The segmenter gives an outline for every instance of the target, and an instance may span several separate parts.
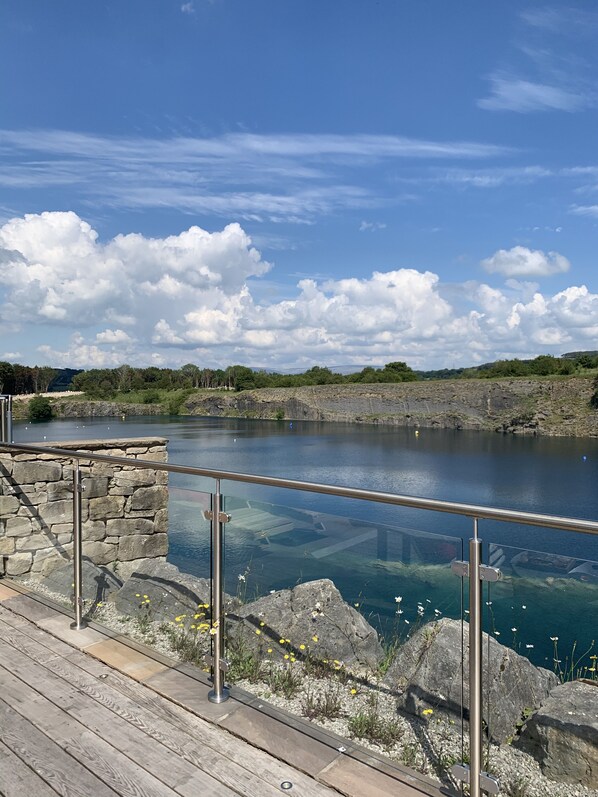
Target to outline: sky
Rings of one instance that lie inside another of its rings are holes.
[[[314,365],[357,368],[400,360],[417,369],[469,366],[498,359],[598,349],[598,49],[598,9],[593,4],[463,0],[115,0],[1,0],[0,19],[0,360],[60,367],[164,366],[225,367],[233,363],[277,370],[303,370]]]

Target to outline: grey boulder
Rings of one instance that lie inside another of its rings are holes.
[[[573,681],[556,687],[538,711],[532,715],[523,728],[517,745],[536,758],[544,774],[552,780],[580,784],[592,789],[598,789],[598,683],[588,683],[581,681]]]
[[[461,716],[462,675],[464,671],[463,698],[466,719],[469,711],[468,661],[469,627],[467,623],[463,624],[463,649],[462,644],[462,625],[460,621],[445,618],[423,626],[400,648],[384,679],[385,684],[397,693],[398,707],[412,714],[420,716],[425,709]],[[483,634],[483,676],[484,686],[483,717],[491,740],[502,743],[515,733],[524,711],[540,706],[558,681],[555,675],[547,670],[535,667],[529,660],[497,642],[494,637]]]
[[[240,637],[253,646],[266,644],[278,649],[293,653],[299,658],[308,655],[353,668],[357,665],[376,668],[382,658],[383,652],[377,633],[357,611],[346,603],[331,580],[322,579],[301,584],[290,590],[277,591],[243,606],[229,614],[230,635],[234,639]]]

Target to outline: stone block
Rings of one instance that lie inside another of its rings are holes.
[[[162,556],[166,556],[168,551],[168,538],[166,534],[141,535],[137,534],[129,537],[121,537],[118,549],[118,559],[124,561],[135,559],[144,559]]]
[[[168,475],[169,475],[167,471],[156,471],[156,484],[163,485],[167,485],[168,483]]]
[[[168,509],[164,509],[160,509],[156,512],[154,520],[154,531],[157,533],[168,533]]]
[[[94,498],[89,500],[89,520],[104,520],[110,518],[122,517],[124,512],[125,500],[124,496],[109,496]]]
[[[82,485],[84,489],[83,493],[83,497],[87,499],[102,497],[108,495],[108,485],[109,481],[107,476],[94,476],[89,478],[84,478],[82,481]]]
[[[117,555],[118,547],[101,541],[84,541],[82,547],[83,555],[92,561],[95,565],[104,565],[116,561]]]
[[[113,536],[136,535],[141,534],[148,535],[153,534],[155,530],[153,521],[140,517],[138,518],[108,519],[106,526],[106,534]]]
[[[7,537],[22,537],[30,535],[32,532],[32,520],[28,517],[14,517],[10,518],[7,518],[5,522],[5,533]]]
[[[53,524],[51,528],[51,533],[58,536],[67,534],[72,536],[73,527],[72,523]]]
[[[135,488],[132,486],[115,486],[110,486],[110,492],[109,490],[110,495],[129,496],[133,494]]]
[[[72,522],[73,514],[73,504],[72,500],[63,500],[45,504],[40,504],[38,508],[38,515],[43,524],[48,526],[59,523],[65,523]]]
[[[37,460],[32,462],[16,462],[14,468],[13,477],[19,484],[33,484],[37,482],[52,482],[59,481],[62,477],[62,465],[52,462],[45,462]]]
[[[64,562],[64,558],[56,548],[47,548],[35,551],[31,568],[32,572],[40,573],[47,566],[46,563],[51,560],[55,560],[55,567]]]
[[[42,533],[34,533],[24,537],[20,537],[16,538],[16,551],[35,551],[41,549],[47,548],[52,546],[52,541],[48,534]]]
[[[15,552],[15,538],[9,537],[0,537],[0,555],[9,555]]]
[[[155,511],[163,508],[167,506],[168,498],[168,492],[165,486],[158,485],[151,487],[141,487],[135,491],[132,497],[130,506],[131,510]]]
[[[104,476],[110,479],[114,476],[115,471],[115,467],[107,463],[99,462],[93,462],[91,468],[91,472],[93,476]]]
[[[89,520],[82,524],[82,538],[86,541],[100,541],[104,539],[106,535],[106,521],[95,521]]]
[[[4,517],[8,515],[15,514],[17,513],[20,507],[20,503],[19,499],[13,496],[9,495],[0,495],[0,517]]]
[[[18,552],[9,556],[6,562],[6,574],[9,576],[13,576],[22,575],[30,571],[33,559],[32,553],[28,552]]]
[[[155,470],[143,469],[131,470],[127,469],[118,474],[115,475],[113,483],[119,487],[126,487],[153,486],[156,481]]]
[[[47,485],[47,500],[50,502],[61,500],[67,500],[72,497],[72,484],[64,481],[52,482]]]

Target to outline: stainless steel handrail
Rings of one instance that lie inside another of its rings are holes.
[[[206,477],[216,479],[304,491],[419,509],[460,515],[473,518],[494,520],[598,535],[598,522],[583,519],[512,510],[397,494],[304,481],[180,465],[125,457],[112,456],[40,445],[2,443],[0,449],[45,454],[80,460],[98,461],[171,472]]]

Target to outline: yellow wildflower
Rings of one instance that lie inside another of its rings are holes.
[[[434,714],[433,709],[429,708],[423,710],[422,713],[424,716],[428,716]]]
[[[255,629],[256,636],[257,635],[261,635],[261,630],[259,629]]]
[[[315,636],[312,636],[312,641],[316,642],[317,644],[318,640],[318,636],[317,635],[313,635]]]

